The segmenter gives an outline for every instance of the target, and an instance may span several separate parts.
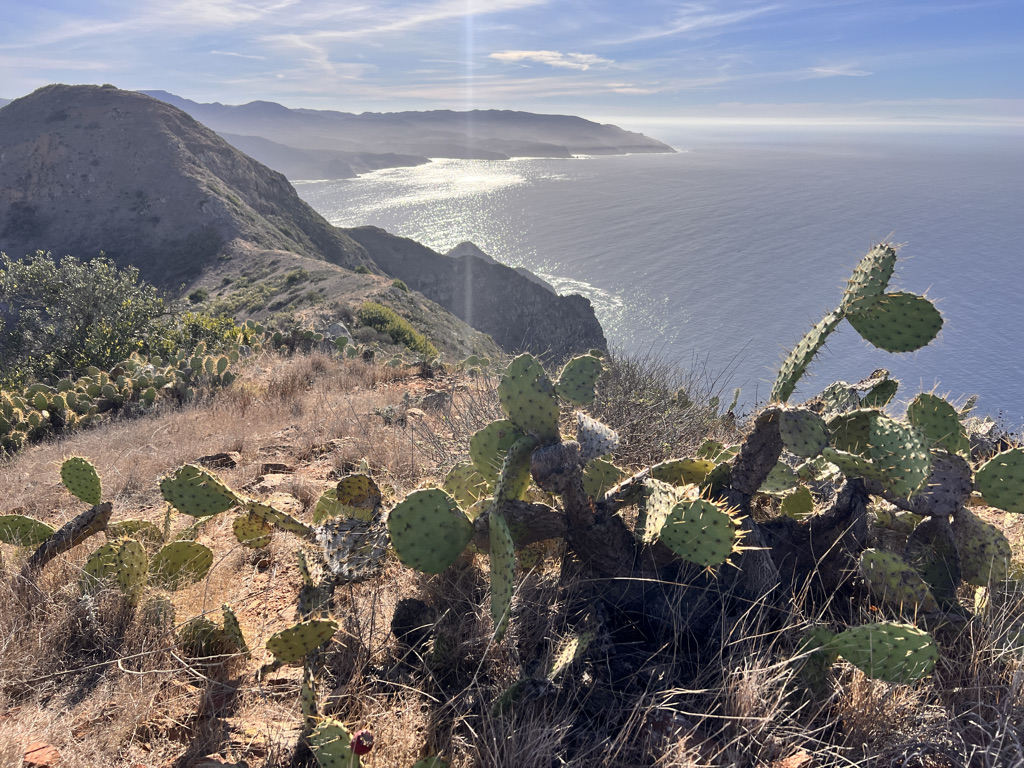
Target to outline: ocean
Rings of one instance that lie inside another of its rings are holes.
[[[813,395],[834,380],[858,381],[877,368],[887,368],[903,383],[896,401],[905,403],[921,391],[935,391],[958,403],[977,393],[979,413],[1000,417],[1008,429],[1024,424],[1024,150],[1020,135],[978,134],[831,135],[803,133],[671,139],[677,154],[484,161],[442,159],[421,167],[376,171],[353,180],[296,182],[298,193],[334,225],[376,225],[444,252],[467,239],[504,264],[528,267],[562,292],[579,292],[591,299],[611,345],[626,352],[657,355],[710,375],[727,401],[736,386],[747,411],[765,400],[782,356],[824,313],[838,305],[845,281],[861,256],[882,239],[901,244],[894,287],[934,298],[946,321],[939,339],[914,354],[892,355],[872,347],[844,322],[809,369],[793,401]]]

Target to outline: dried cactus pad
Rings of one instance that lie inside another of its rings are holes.
[[[388,517],[387,524],[393,546],[400,560],[408,566],[427,573],[439,573],[452,564],[469,543],[473,534],[473,524],[451,496],[439,489],[416,490],[393,509]]]
[[[195,465],[186,464],[173,474],[162,479],[159,485],[164,499],[180,512],[199,518],[212,516],[223,512],[240,503],[238,497],[212,474]]]
[[[1024,449],[1018,447],[1000,453],[988,460],[975,474],[975,484],[982,494],[986,503],[1009,512],[1024,514]]]
[[[176,590],[200,581],[209,572],[214,559],[212,550],[204,545],[188,541],[176,541],[162,548],[154,557],[150,565],[151,575],[155,583],[171,590]]]
[[[37,547],[50,537],[54,533],[54,529],[44,523],[22,515],[13,514],[0,516],[0,541],[10,545],[30,547]]]
[[[78,498],[93,507],[101,502],[101,481],[93,465],[86,459],[79,457],[71,457],[63,462],[60,471],[62,482],[69,491]]]
[[[869,548],[862,553],[860,561],[860,570],[867,583],[872,594],[879,601],[893,606],[908,613],[922,611],[926,613],[937,611],[938,605],[928,586],[915,569],[896,554]]]
[[[319,721],[308,737],[307,742],[318,764],[323,768],[358,768],[361,764],[360,758],[353,753],[351,743],[352,735],[342,723],[330,718],[325,718]]]
[[[266,643],[266,648],[274,654],[277,661],[287,664],[300,662],[311,651],[317,648],[331,639],[337,630],[337,623],[332,620],[324,620],[316,619],[302,622],[271,636]]]
[[[943,325],[942,316],[929,300],[916,294],[897,292],[882,295],[865,311],[848,315],[847,319],[863,338],[876,347],[893,353],[910,352],[924,347],[936,337]]]
[[[860,626],[839,633],[828,645],[870,677],[893,683],[908,684],[918,680],[931,673],[939,656],[933,640],[929,634],[912,626],[892,623],[880,623]]]
[[[692,501],[683,501],[675,506],[661,530],[660,541],[684,560],[707,567],[717,566],[725,562],[734,551],[738,551],[738,545],[741,532],[737,520],[710,501],[702,498]]]
[[[580,460],[586,462],[613,453],[619,446],[619,436],[615,431],[601,422],[594,419],[581,412],[576,412],[577,426],[577,441],[580,445]]]

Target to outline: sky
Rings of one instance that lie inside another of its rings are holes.
[[[235,104],[264,99],[288,106],[351,112],[491,108],[574,114],[624,125],[694,124],[867,125],[953,128],[1024,128],[1024,0],[638,0],[183,0],[0,0],[0,97],[16,98],[48,83],[110,83],[122,88],[164,90],[196,101]]]

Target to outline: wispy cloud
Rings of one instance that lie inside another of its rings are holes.
[[[667,20],[663,25],[642,29],[635,33],[612,41],[615,44],[626,44],[692,33],[705,32],[733,26],[755,17],[779,10],[786,10],[785,6],[774,4],[761,5],[728,11],[718,10],[714,4],[702,3],[685,3],[674,16]]]
[[[258,60],[265,60],[266,56],[245,54],[229,51],[211,50],[210,53],[216,55],[234,57],[245,59]]]
[[[808,78],[849,77],[862,77],[869,76],[874,73],[867,70],[854,68],[853,66],[844,66],[826,66],[812,67],[806,70]]]
[[[548,65],[553,67],[582,70],[588,70],[592,67],[610,65],[614,63],[612,60],[603,58],[593,54],[573,53],[565,53],[547,50],[507,50],[489,54],[489,58],[509,63],[530,61]]]

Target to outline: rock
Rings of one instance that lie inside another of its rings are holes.
[[[24,768],[54,768],[60,764],[61,756],[60,752],[53,746],[43,741],[33,741],[27,745],[23,757],[23,764]]]
[[[799,752],[782,759],[773,762],[771,768],[816,768],[817,762],[812,755],[801,749]]]

